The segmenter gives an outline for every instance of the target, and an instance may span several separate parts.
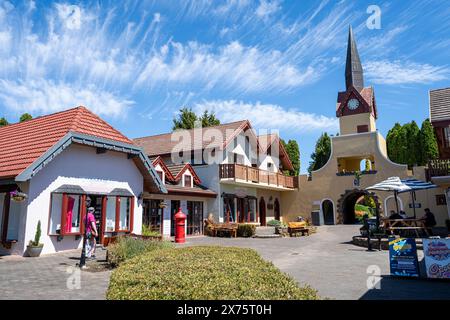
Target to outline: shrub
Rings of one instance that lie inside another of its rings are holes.
[[[276,227],[281,226],[281,221],[277,220],[271,220],[267,222],[267,226]]]
[[[122,264],[112,273],[107,294],[107,299],[134,300],[200,300],[228,300],[262,299],[266,300],[295,299],[318,299],[316,291],[307,286],[300,288],[292,278],[275,267],[272,263],[264,261],[254,250],[234,247],[201,246],[195,247],[174,248],[149,252],[138,256]]]
[[[237,235],[239,237],[251,237],[255,235],[256,230],[256,226],[253,224],[238,224]]]
[[[145,252],[156,250],[158,249],[172,247],[172,243],[166,241],[146,240],[137,238],[127,237],[123,236],[118,238],[117,241],[108,246],[108,263],[113,267],[117,266],[125,261]]]
[[[148,226],[144,225],[142,227],[142,236],[153,237],[157,237],[161,236],[161,233],[156,231],[150,230],[152,229]]]

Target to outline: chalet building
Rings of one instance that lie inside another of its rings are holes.
[[[211,212],[218,222],[243,222],[264,225],[271,219],[281,219],[281,193],[291,192],[297,188],[297,178],[287,175],[283,172],[294,168],[277,134],[256,135],[249,121],[245,120],[206,128],[200,128],[134,139],[134,143],[142,147],[148,156],[155,159],[154,165],[162,178],[168,191],[167,201],[160,197],[144,193],[144,202],[154,198],[165,201],[163,212],[164,235],[168,235],[173,228],[173,222],[171,218],[180,205],[183,211],[188,214],[188,221],[199,221],[197,217],[189,217],[195,209],[195,204],[201,197],[202,220]],[[192,226],[194,235],[199,226]],[[157,207],[157,202],[152,202],[151,207]]]
[[[285,220],[294,220],[300,213],[321,224],[352,224],[356,222],[355,209],[355,204],[362,200],[369,193],[364,189],[390,177],[396,176],[402,179],[411,178],[426,180],[424,167],[415,167],[409,171],[407,165],[394,163],[388,158],[386,142],[383,136],[377,131],[376,122],[379,116],[373,87],[365,85],[362,65],[357,48],[356,41],[351,28],[349,30],[345,74],[345,91],[337,93],[336,116],[339,120],[340,134],[331,138],[331,154],[327,163],[321,168],[308,175],[300,175],[299,180],[299,189],[295,192],[282,194],[282,210]],[[429,207],[436,216],[438,225],[442,226],[449,217],[445,203],[445,190],[440,188],[417,192],[416,204],[420,204],[421,208],[417,214],[420,218],[423,214],[423,209]],[[396,209],[394,197],[392,193],[376,191],[376,201],[383,215],[389,215],[390,210]],[[399,198],[399,209],[406,211],[407,215],[413,216],[411,199],[409,194],[402,194]],[[443,114],[442,106],[438,111],[440,124],[448,126],[450,119],[447,106],[447,119]],[[448,128],[441,131],[446,133]]]
[[[82,244],[81,237],[84,226],[82,222],[86,212],[85,198],[91,197],[91,206],[95,207],[95,215],[99,232],[98,242],[102,243],[110,236],[123,233],[141,233],[142,219],[142,195],[145,189],[154,192],[167,192],[150,160],[142,150],[131,141],[104,121],[83,106],[0,128],[0,235],[1,239],[0,254],[24,254],[28,242],[34,238],[38,222],[41,222],[43,253],[53,253],[63,250],[80,248]],[[27,195],[21,199],[16,194]]]
[[[431,161],[428,165],[427,172],[427,178],[442,188],[446,191],[445,196],[441,195],[436,201],[437,201],[448,206],[449,219],[450,217],[450,88],[445,88],[443,89],[431,90],[429,96],[430,120],[434,128],[438,142],[439,152],[439,159]]]

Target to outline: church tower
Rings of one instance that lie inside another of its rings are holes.
[[[376,105],[373,87],[364,87],[364,81],[363,70],[356,43],[351,26],[349,28],[347,53],[345,73],[346,91],[340,92],[338,94],[336,110],[336,115],[339,119],[340,125],[340,135],[344,135],[376,131],[376,122],[377,116]]]

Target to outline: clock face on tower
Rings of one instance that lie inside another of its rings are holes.
[[[359,102],[358,100],[353,98],[349,100],[347,105],[350,110],[354,110],[358,108],[359,106]]]

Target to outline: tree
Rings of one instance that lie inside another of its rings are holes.
[[[331,154],[331,140],[327,133],[323,133],[316,142],[315,151],[311,156],[312,162],[311,160],[309,167],[308,166],[308,171],[311,175],[311,172],[319,169],[325,165],[329,158]]]
[[[29,113],[25,113],[21,115],[20,118],[19,122],[22,122],[33,119],[33,118]]]
[[[0,127],[2,127],[8,125],[9,123],[5,117],[1,117],[3,118],[0,118]]]
[[[399,137],[401,126],[399,123],[395,123],[394,127],[389,130],[387,135],[386,137],[387,149],[388,157],[394,162],[399,163],[398,160],[400,158],[400,154]]]
[[[425,119],[422,124],[419,137],[420,147],[420,165],[426,165],[429,160],[436,159],[439,155],[438,144],[434,129],[429,119]]]
[[[294,176],[298,176],[300,171],[300,155],[299,146],[296,140],[289,140],[287,144],[282,138],[281,142],[286,150],[287,153],[292,163],[294,170],[289,172],[290,175]]]
[[[202,122],[202,127],[206,127],[218,125],[220,124],[220,120],[216,118],[215,114],[211,112],[210,114],[206,109],[200,118],[201,124]]]
[[[214,113],[209,113],[206,109],[202,115],[203,116],[198,116],[193,112],[191,108],[185,108],[180,109],[180,113],[179,113],[177,118],[173,119],[173,126],[172,130],[185,129],[194,129],[196,121],[200,121],[203,127],[207,127],[220,124],[220,120],[216,118]]]

